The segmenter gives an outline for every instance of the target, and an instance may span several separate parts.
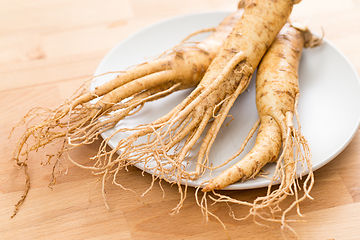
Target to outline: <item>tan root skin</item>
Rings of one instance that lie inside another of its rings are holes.
[[[301,30],[295,28],[287,23],[282,29],[260,63],[257,74],[256,85],[256,102],[260,120],[260,129],[253,149],[241,160],[208,183],[202,190],[205,198],[208,191],[212,191],[218,198],[213,200],[217,202],[237,203],[251,208],[247,216],[238,218],[232,213],[235,219],[244,219],[251,217],[272,222],[280,223],[283,228],[287,228],[296,235],[286,219],[286,214],[292,209],[296,207],[300,217],[299,203],[308,198],[312,199],[309,194],[314,182],[311,161],[311,153],[307,142],[300,132],[300,124],[297,112],[297,103],[299,95],[298,78],[298,69],[303,46],[314,47],[320,44],[321,40],[311,34],[307,29]],[[255,176],[265,164],[276,160],[275,173],[270,182],[266,196],[256,198],[252,203],[238,200],[216,193],[212,190],[221,189],[235,182],[245,180]],[[296,166],[299,161],[309,172],[301,187],[297,177]],[[280,203],[290,195],[295,199],[284,211],[279,207]],[[206,213],[207,211],[206,201],[197,202]],[[272,188],[273,182],[280,179],[280,184],[276,190]],[[293,124],[293,117],[295,115],[299,126],[297,130]],[[270,212],[266,215],[262,213],[266,208]],[[304,195],[298,194],[301,189]]]
[[[175,213],[180,209],[186,196],[186,186],[180,185],[185,181],[195,179],[203,175],[206,169],[210,168],[208,160],[209,151],[231,107],[239,94],[245,90],[249,83],[252,75],[266,51],[270,46],[277,34],[286,22],[291,13],[293,4],[292,0],[271,1],[253,0],[245,2],[244,15],[237,23],[197,87],[193,90],[189,96],[167,114],[152,123],[130,129],[119,129],[118,132],[125,132],[134,131],[132,135],[119,141],[116,147],[109,152],[106,148],[106,142],[95,157],[96,163],[92,170],[105,179],[112,175],[114,184],[117,184],[116,177],[120,170],[132,165],[140,163],[145,166],[145,169],[153,172],[153,179],[160,179],[177,185],[179,189],[180,199],[178,206],[174,208]],[[187,171],[186,163],[196,158],[196,171]],[[190,155],[198,145],[200,150],[194,156]],[[203,139],[201,136],[209,125],[208,129]],[[78,165],[81,167],[91,169],[88,167]],[[145,141],[138,142],[139,138]]]
[[[22,136],[18,141],[13,157],[19,167],[23,167],[27,176],[25,192],[15,209],[24,201],[30,187],[30,180],[26,163],[29,153],[47,145],[55,140],[64,141],[64,146],[53,156],[57,156],[56,165],[61,155],[71,149],[84,144],[90,144],[97,138],[99,134],[113,127],[123,118],[137,112],[146,102],[155,100],[166,96],[175,91],[196,86],[204,75],[211,62],[215,57],[219,49],[237,21],[242,15],[244,9],[240,9],[225,18],[217,28],[203,31],[212,31],[211,35],[203,41],[191,44],[182,43],[167,52],[158,59],[144,63],[126,71],[122,71],[116,78],[98,87],[93,92],[76,93],[56,109],[50,109],[39,107],[31,110],[20,123],[29,126]],[[44,122],[31,126],[30,121],[39,117]],[[96,98],[101,98],[95,103],[89,102]]]
[[[233,166],[229,168],[216,178],[211,181],[202,191],[210,191],[214,189],[221,189],[235,182],[245,180],[255,176],[266,163],[277,160],[281,147],[284,147],[286,153],[284,157],[285,165],[287,164],[288,172],[292,172],[292,152],[293,144],[288,144],[292,147],[285,147],[285,143],[291,127],[287,122],[286,115],[291,113],[291,125],[292,123],[292,116],[295,115],[295,105],[296,97],[299,93],[298,80],[298,70],[302,49],[305,43],[305,37],[309,35],[308,31],[299,31],[287,24],[282,30],[264,57],[259,66],[257,74],[256,87],[256,102],[260,120],[260,129],[253,149],[241,160]]]
[[[27,139],[34,133],[37,143],[32,146],[29,151],[35,150],[47,144],[53,140],[63,137],[66,135],[71,138],[72,134],[76,137],[84,131],[88,130],[90,124],[91,127],[99,116],[103,117],[114,108],[116,110],[124,108],[124,112],[130,112],[143,103],[142,99],[138,99],[138,103],[131,101],[127,104],[121,101],[127,98],[134,96],[138,98],[137,94],[151,92],[152,94],[164,92],[163,96],[169,94],[166,90],[174,86],[178,86],[173,91],[192,87],[196,86],[201,79],[223,42],[230,32],[232,27],[242,14],[241,9],[224,20],[207,39],[193,46],[181,46],[174,48],[166,57],[149,62],[147,62],[120,74],[114,79],[98,87],[92,92],[82,94],[74,99],[66,102],[57,109],[45,113],[47,120],[42,123],[29,128],[20,140],[17,148],[14,153],[14,159],[19,160],[20,154]],[[90,100],[97,98],[103,96],[97,103],[93,104],[89,103]],[[61,131],[49,131],[57,127],[62,127]],[[101,129],[103,123],[98,123],[99,129]],[[151,98],[147,96],[151,101],[159,97]],[[111,128],[118,122],[112,122]],[[46,132],[45,138],[40,134]],[[36,113],[30,113],[31,117]],[[71,116],[70,121],[66,117]],[[89,140],[83,137],[85,141]]]
[[[231,167],[227,169],[220,175],[214,179],[207,185],[203,189],[204,192],[213,190],[214,189],[221,189],[235,182],[239,181],[244,181],[251,178],[255,178],[255,177],[262,167],[268,163],[276,160],[280,151],[281,147],[281,134],[280,129],[273,117],[266,116],[262,119],[261,123],[256,140],[256,142],[252,150],[240,161]]]
[[[292,1],[246,1],[244,15],[232,32],[216,58],[212,63],[204,78],[200,84],[206,85],[205,90],[211,92],[207,98],[203,100],[197,108],[210,106],[208,105],[216,106],[226,99],[228,99],[221,105],[218,116],[210,128],[202,143],[199,154],[197,164],[196,175],[203,171],[204,167],[207,163],[208,154],[219,130],[233,103],[239,94],[243,92],[250,82],[251,76],[265,52],[272,42],[278,32],[285,23],[291,12],[292,8]],[[215,85],[210,83],[215,79],[219,79],[223,75],[222,70],[231,63],[228,59],[235,58],[239,55],[238,59],[222,81]]]

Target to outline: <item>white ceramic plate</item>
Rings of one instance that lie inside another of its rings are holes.
[[[305,49],[301,60],[299,72],[301,97],[300,97],[298,109],[302,126],[302,132],[309,142],[312,153],[313,170],[315,170],[323,166],[334,158],[349,144],[359,127],[360,111],[360,89],[359,78],[353,66],[337,48],[325,39],[322,46],[312,49]],[[230,12],[210,12],[176,17],[152,25],[141,30],[122,41],[109,52],[97,68],[95,75],[111,71],[123,70],[130,66],[147,61],[176,45],[189,34],[201,29],[216,26]],[[223,126],[212,148],[210,155],[210,161],[215,165],[222,163],[237,150],[258,117],[255,102],[254,78],[247,91],[239,96],[230,112],[234,119],[229,126]],[[165,114],[187,96],[191,90],[185,90],[173,94],[163,99],[149,103],[138,113],[121,121],[118,126],[104,133],[102,137],[107,138],[119,127],[131,127],[150,122]],[[260,177],[254,180],[233,184],[225,189],[248,189],[261,187],[269,185],[269,179]],[[93,82],[91,88],[110,80],[113,76],[109,74]],[[128,135],[118,134],[109,141],[110,147],[114,147],[120,139]],[[210,175],[206,174],[202,178],[187,183],[191,186],[196,186],[208,179]],[[251,149],[255,141],[254,137],[249,143],[242,156]],[[225,169],[223,168],[212,172],[213,178]],[[272,173],[273,165],[265,166],[265,171]],[[205,38],[205,35],[199,35],[197,40]],[[188,169],[193,168],[195,164],[189,164]],[[142,165],[136,166],[143,170]]]

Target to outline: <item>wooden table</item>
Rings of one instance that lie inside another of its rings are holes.
[[[39,163],[46,161],[46,153],[54,152],[58,146],[52,145],[29,157],[29,169],[32,182],[28,197],[15,218],[10,219],[14,205],[22,194],[25,180],[23,171],[18,171],[11,159],[16,141],[20,136],[21,130],[15,131],[9,140],[8,136],[13,126],[32,108],[37,106],[56,107],[78,88],[83,81],[91,77],[100,61],[113,46],[129,35],[150,24],[176,15],[216,10],[234,10],[237,6],[237,0],[164,1],[120,0],[89,1],[81,0],[31,0],[2,1],[0,11],[0,94],[1,98],[0,135],[1,166],[0,171],[0,239],[226,239],[227,235],[220,224],[213,217],[206,223],[194,197],[194,189],[190,188],[184,206],[178,214],[170,215],[172,209],[177,205],[179,198],[177,188],[164,184],[165,198],[157,185],[143,198],[137,196],[149,187],[151,177],[134,168],[120,176],[122,182],[139,194],[123,190],[111,184],[107,185],[107,200],[111,210],[105,208],[99,184],[93,183],[96,179],[91,173],[67,163],[68,170],[67,175],[60,175],[52,189],[47,186],[51,178],[51,165],[43,166]],[[360,239],[360,131],[345,150],[327,165],[315,172],[316,182],[312,192],[314,200],[301,205],[307,223],[291,224],[302,239]],[[347,57],[360,73],[360,0],[303,0],[293,11],[292,19],[305,20],[309,27],[318,32],[323,28],[327,39],[334,43]],[[229,218],[227,205],[218,204],[214,210],[223,220],[232,239],[279,239],[282,233],[277,229],[270,229],[258,226],[250,221],[238,222]],[[73,156],[85,160],[93,155],[101,142],[97,141],[93,145],[80,148],[73,152]],[[263,193],[264,189],[240,191],[241,196],[255,196]]]

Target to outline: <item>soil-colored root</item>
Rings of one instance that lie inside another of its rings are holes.
[[[252,217],[256,223],[263,225],[270,222],[279,224],[283,228],[289,229],[296,236],[296,232],[290,226],[291,221],[286,216],[291,210],[296,209],[298,215],[302,216],[300,209],[300,203],[307,199],[312,199],[310,192],[314,183],[314,178],[311,161],[311,152],[307,141],[301,132],[301,127],[297,107],[299,96],[298,78],[297,73],[303,46],[314,47],[321,43],[320,39],[310,34],[309,30],[296,28],[289,24],[286,24],[259,65],[256,86],[256,102],[261,122],[256,123],[238,152],[225,162],[230,162],[242,152],[249,138],[260,123],[259,130],[254,147],[238,162],[207,183],[202,189],[203,195],[201,200],[197,199],[197,203],[207,215],[211,215],[208,209],[206,198],[210,197],[216,204],[222,202],[239,204],[250,208],[249,213],[243,217],[236,217],[235,213],[231,211],[231,215],[238,220],[242,220]],[[258,177],[259,173],[270,180],[265,196],[258,197],[252,202],[241,201],[215,192],[235,182],[242,181],[252,178]],[[276,162],[273,176],[267,176],[260,173],[261,167],[270,162]],[[293,125],[294,115],[297,123],[297,128]],[[283,207],[286,198],[288,202]],[[213,195],[206,194],[211,191]],[[290,195],[294,201],[289,200]],[[306,174],[305,179],[301,179]]]
[[[217,27],[197,32],[212,31],[211,35],[201,42],[189,42],[185,41],[161,55],[158,59],[141,64],[128,70],[119,72],[118,76],[106,83],[97,87],[92,92],[86,92],[88,81],[79,90],[56,109],[51,109],[40,107],[32,109],[18,125],[26,125],[26,130],[18,141],[13,157],[19,167],[23,167],[28,177],[27,161],[29,153],[44,147],[55,141],[61,142],[62,146],[57,153],[52,155],[57,157],[56,163],[68,151],[81,145],[93,143],[101,133],[113,127],[122,119],[139,111],[144,104],[166,96],[175,91],[195,87],[200,81],[211,62],[215,57],[218,50],[243,12],[243,8],[225,18],[223,22]],[[16,208],[25,200],[31,181],[27,179],[25,193]]]
[[[292,1],[275,2],[271,1],[250,1],[246,5],[244,14],[232,31],[202,79],[192,93],[170,112],[156,121],[130,129],[119,129],[115,134],[121,132],[133,132],[130,136],[120,140],[112,150],[107,151],[104,144],[100,149],[98,155],[94,158],[96,162],[96,174],[116,173],[130,165],[142,166],[144,170],[165,181],[179,186],[179,190],[182,194],[180,204],[186,195],[180,184],[187,186],[187,182],[203,175],[205,170],[209,168],[208,154],[219,130],[236,98],[247,88],[254,70],[278,33],[289,17],[292,7]],[[270,8],[268,18],[264,18],[262,9]],[[187,168],[195,163],[195,170]],[[106,143],[110,138],[103,141]]]

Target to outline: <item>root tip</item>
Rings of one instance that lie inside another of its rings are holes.
[[[204,192],[209,192],[217,188],[213,188],[215,187],[210,183],[203,188],[202,189],[201,191]]]

